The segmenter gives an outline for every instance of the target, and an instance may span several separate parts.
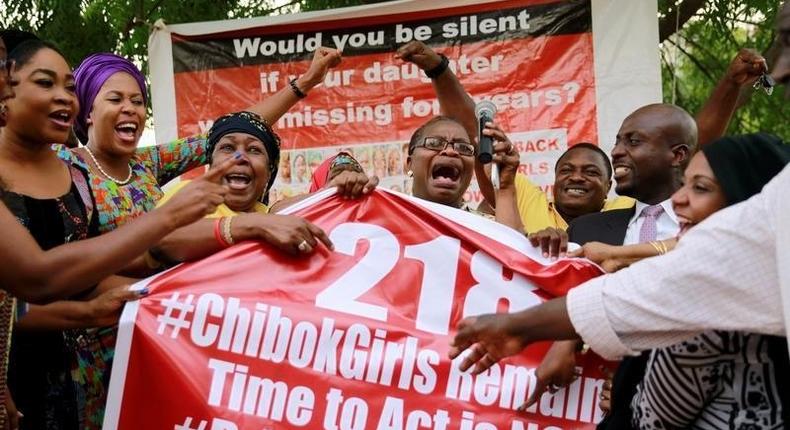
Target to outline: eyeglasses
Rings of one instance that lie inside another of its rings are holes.
[[[15,67],[15,60],[13,59],[0,59],[0,71],[5,71],[5,74],[9,80],[11,80],[10,79]]]
[[[453,140],[451,141],[441,137],[435,136],[426,136],[422,142],[415,145],[415,147],[421,147],[438,152],[443,150],[450,144],[456,152],[463,156],[475,156],[475,146],[467,141],[461,140]]]

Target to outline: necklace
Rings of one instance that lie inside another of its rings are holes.
[[[85,149],[92,160],[94,164],[98,169],[102,175],[109,179],[118,185],[124,185],[128,184],[131,180],[133,171],[130,165],[129,168],[129,172],[127,176],[124,180],[117,179],[106,172],[99,163],[94,155],[91,151],[88,146],[84,146]]]

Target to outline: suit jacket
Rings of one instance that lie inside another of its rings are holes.
[[[630,403],[636,393],[636,389],[645,374],[649,351],[645,351],[640,356],[632,357],[625,357],[620,363],[613,377],[611,393],[611,411],[598,425],[598,429],[615,430],[636,428],[632,425],[632,414]],[[571,222],[567,231],[570,241],[583,245],[588,242],[596,241],[617,246],[623,245],[628,225],[636,210],[633,206],[633,208],[614,210],[584,215]]]
[[[582,245],[588,242],[597,241],[612,245],[623,245],[629,221],[635,213],[635,206],[630,208],[613,210],[588,214],[580,217],[572,221],[567,230],[569,241]]]

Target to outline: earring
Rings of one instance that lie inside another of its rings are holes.
[[[413,172],[412,170],[408,170],[407,175],[409,177],[413,177]]]

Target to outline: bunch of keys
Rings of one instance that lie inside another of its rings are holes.
[[[774,79],[769,75],[767,73],[763,73],[758,80],[754,82],[753,87],[755,90],[760,89],[764,90],[766,94],[770,96],[772,94],[774,87],[776,83]]]

